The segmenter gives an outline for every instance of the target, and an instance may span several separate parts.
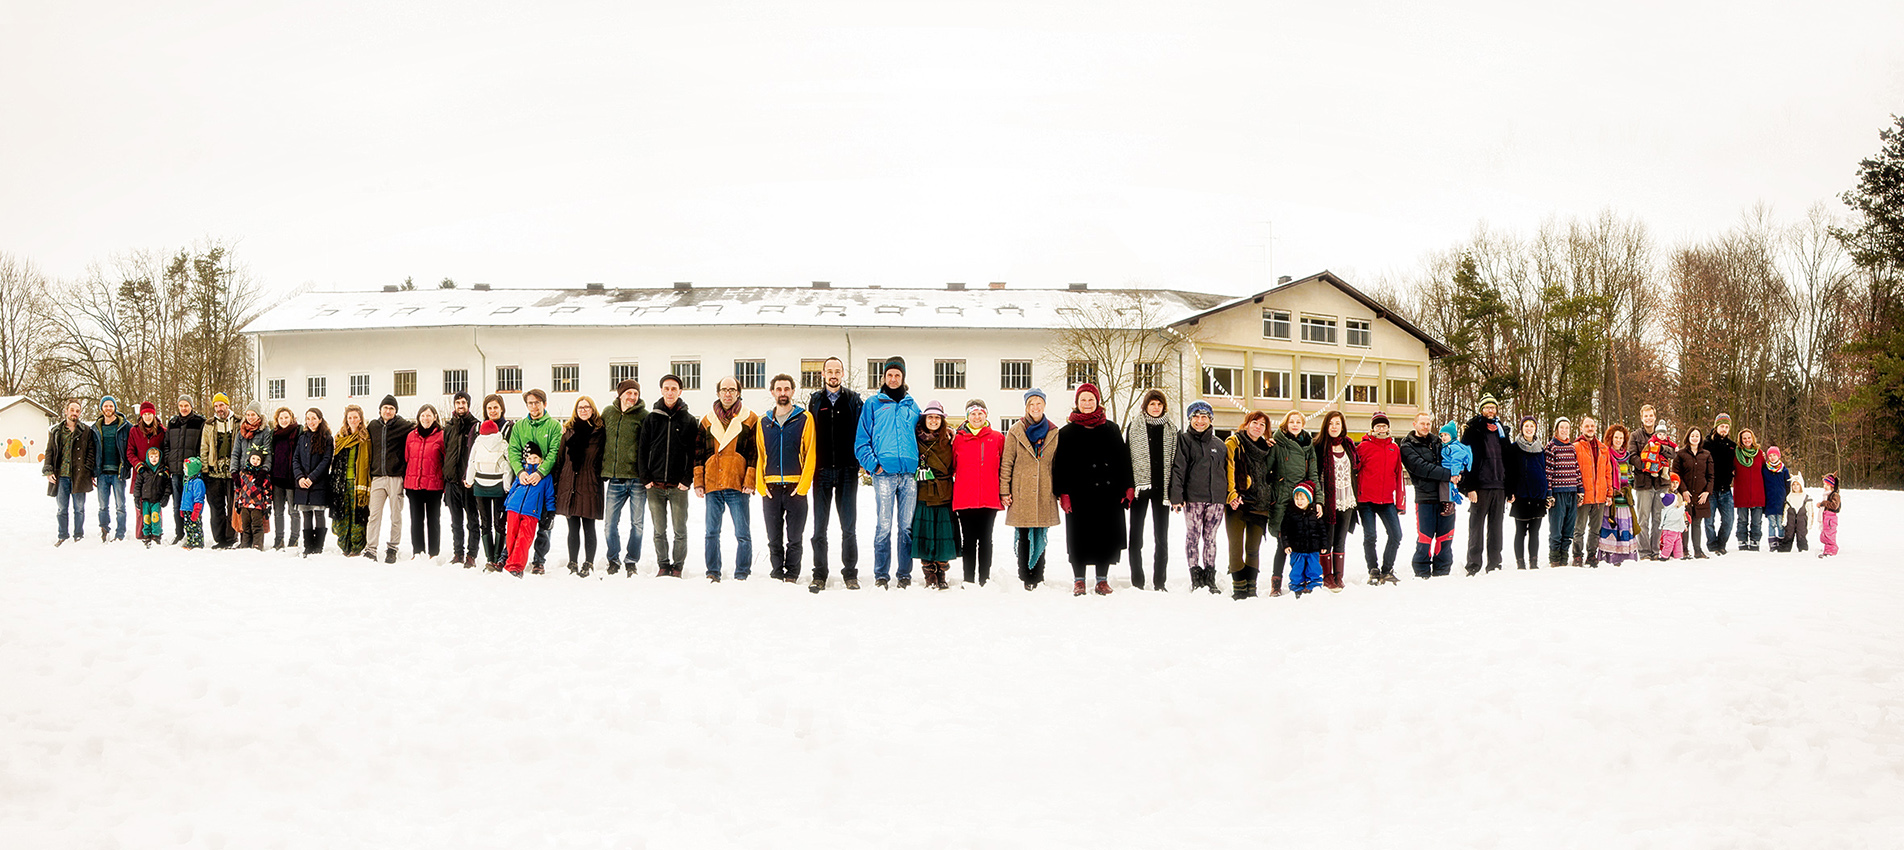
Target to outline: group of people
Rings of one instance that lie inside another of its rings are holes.
[[[1044,583],[1049,530],[1062,522],[1075,595],[1110,594],[1109,569],[1127,556],[1133,588],[1167,589],[1169,516],[1181,513],[1190,589],[1218,593],[1217,536],[1223,530],[1232,597],[1256,597],[1263,539],[1273,537],[1269,596],[1342,589],[1350,534],[1359,524],[1369,585],[1392,584],[1407,505],[1418,508],[1413,574],[1427,579],[1451,572],[1457,504],[1469,504],[1467,574],[1502,568],[1503,519],[1512,515],[1516,566],[1539,569],[1544,518],[1548,566],[1581,566],[1725,554],[1735,523],[1740,550],[1805,548],[1814,511],[1824,556],[1835,554],[1839,492],[1831,474],[1815,510],[1800,476],[1748,429],[1734,443],[1729,416],[1675,436],[1647,405],[1637,439],[1623,426],[1559,418],[1545,440],[1533,415],[1509,431],[1490,396],[1464,427],[1421,413],[1398,441],[1380,412],[1361,441],[1351,437],[1341,411],[1327,411],[1313,434],[1302,411],[1289,411],[1273,429],[1268,414],[1251,410],[1226,440],[1216,436],[1211,405],[1195,401],[1179,426],[1162,391],[1149,390],[1123,427],[1108,418],[1097,386],[1081,384],[1062,423],[1052,421],[1042,389],[1024,393],[1022,417],[1000,434],[981,398],[966,401],[957,425],[939,400],[920,405],[906,386],[906,363],[886,360],[879,387],[865,397],[844,385],[844,361],[825,360],[822,387],[797,404],[795,379],[782,373],[769,381],[770,409],[749,410],[733,377],[720,380],[713,409],[698,418],[687,409],[677,375],[660,378],[661,399],[649,410],[636,380],[623,381],[606,409],[584,395],[563,422],[550,415],[541,389],[521,394],[528,415],[511,421],[503,396],[455,395],[447,416],[425,403],[407,420],[387,395],[373,417],[351,404],[335,431],[319,409],[233,412],[225,394],[215,395],[209,420],[181,397],[177,415],[162,423],[151,401],[128,423],[108,395],[89,426],[76,400],[51,432],[43,470],[58,507],[59,545],[83,536],[85,493],[98,491],[100,540],[124,540],[126,495],[138,501],[137,540],[160,545],[169,503],[175,543],[190,548],[297,548],[305,556],[321,554],[332,531],[344,555],[396,562],[407,518],[413,559],[441,558],[443,513],[449,516],[449,563],[512,575],[543,574],[556,517],[567,523],[567,571],[584,578],[595,571],[598,525],[606,518],[606,574],[636,575],[645,523],[652,523],[657,576],[683,575],[689,494],[705,502],[704,570],[709,581],[723,580],[722,536],[733,526],[736,580],[752,574],[752,503],[760,501],[772,579],[801,582],[809,513],[812,517],[810,592],[829,587],[828,525],[839,514],[841,583],[858,590],[857,502],[863,474],[876,502],[872,576],[877,587],[909,587],[916,559],[924,586],[946,590],[951,561],[959,558],[965,583],[989,583],[998,514],[1004,513],[1020,581],[1028,591]],[[1146,573],[1145,526],[1154,546]]]

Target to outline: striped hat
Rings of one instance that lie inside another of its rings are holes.
[[[1292,496],[1299,495],[1305,496],[1312,505],[1315,501],[1315,487],[1310,481],[1305,481],[1298,484],[1293,491]]]

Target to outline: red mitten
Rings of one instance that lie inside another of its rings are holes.
[[[1068,495],[1061,495],[1059,499],[1062,511],[1069,514],[1072,510],[1070,500]]]
[[[1124,493],[1122,504],[1126,506],[1130,505],[1134,500],[1136,490],[1133,488],[1127,488],[1125,495]]]
[[[192,521],[200,521],[203,509],[202,503],[200,506],[194,508],[191,515]]]

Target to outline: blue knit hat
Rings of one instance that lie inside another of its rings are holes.
[[[1213,415],[1213,409],[1211,405],[1203,401],[1197,401],[1190,404],[1187,411],[1188,416],[1193,417],[1200,413],[1204,415]]]
[[[1024,397],[1024,401],[1028,403],[1033,397],[1049,401],[1044,391],[1039,388],[1032,388],[1025,393]]]
[[[116,409],[116,399],[110,395],[105,395],[101,397],[99,406],[102,410],[107,402],[114,403]]]
[[[1452,420],[1442,426],[1439,430],[1443,434],[1448,436],[1452,439],[1459,439],[1459,428]]]

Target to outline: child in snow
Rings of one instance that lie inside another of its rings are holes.
[[[1771,552],[1791,552],[1795,542],[1797,551],[1808,551],[1809,514],[1811,509],[1811,500],[1804,490],[1804,481],[1802,473],[1792,470],[1789,491],[1785,500],[1779,507],[1783,509],[1782,535],[1772,541]]]
[[[1820,534],[1821,547],[1820,558],[1838,554],[1837,539],[1838,513],[1841,507],[1841,502],[1837,477],[1835,473],[1823,477],[1824,497],[1819,504],[1821,529]]]
[[[161,460],[161,449],[157,446],[151,446],[146,451],[144,461],[133,473],[133,487],[140,506],[141,524],[137,537],[148,548],[156,541],[163,539],[161,520],[164,507],[170,496],[170,483]]]
[[[199,458],[193,457],[184,462],[183,470],[186,480],[179,507],[180,514],[184,517],[183,547],[188,550],[203,548],[202,516],[205,504],[206,487],[201,474],[203,464]]]
[[[464,483],[471,491],[477,503],[478,534],[486,559],[485,572],[502,571],[506,557],[505,529],[506,521],[502,507],[512,480],[504,434],[496,420],[488,419],[479,427],[479,434],[470,449]]]
[[[1442,464],[1451,474],[1451,478],[1463,474],[1472,468],[1473,458],[1472,448],[1459,441],[1459,426],[1451,420],[1440,429],[1441,438],[1443,445]],[[1462,504],[1464,500],[1455,484],[1451,481],[1447,484],[1441,485],[1445,492],[1442,511],[1443,516],[1455,513],[1455,506]]]
[[[1311,509],[1315,485],[1305,480],[1293,491],[1293,508],[1285,511],[1279,539],[1285,547],[1291,589],[1297,598],[1321,585],[1321,558],[1329,554],[1327,531],[1321,518]]]
[[[554,477],[539,478],[533,485],[519,480],[505,499],[508,553],[505,567],[514,577],[522,578],[536,536],[539,517],[555,509]],[[540,446],[531,439],[522,450],[523,469],[536,468],[543,461]]]
[[[1688,555],[1682,542],[1688,527],[1686,513],[1686,506],[1678,494],[1678,478],[1675,474],[1672,478],[1672,488],[1661,495],[1662,504],[1660,549],[1659,554],[1662,559],[1686,559]]]

